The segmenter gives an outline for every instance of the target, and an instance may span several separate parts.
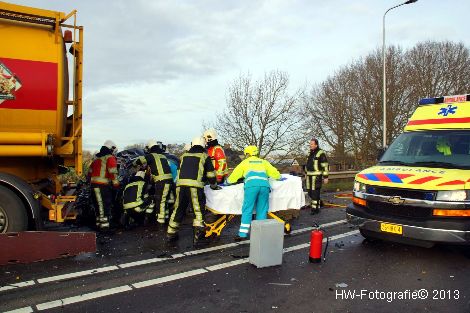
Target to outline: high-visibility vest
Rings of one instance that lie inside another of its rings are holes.
[[[150,153],[145,155],[138,158],[134,163],[135,164],[148,165],[150,168],[152,176],[152,181],[156,182],[168,180],[172,180],[171,169],[167,159],[163,154],[155,153]]]
[[[118,187],[119,185],[117,166],[117,162],[116,158],[112,155],[103,155],[105,156],[98,157],[94,160],[90,166],[89,173],[90,178],[90,182],[93,184],[103,185],[107,185],[111,183],[114,187]]]
[[[216,145],[208,148],[208,154],[211,159],[213,165],[216,172],[216,176],[218,181],[222,180],[227,173],[227,166],[226,157],[223,149],[220,145]]]
[[[239,165],[238,164],[235,168],[232,173],[228,178],[228,183],[233,183],[237,182],[240,178],[244,177],[244,188],[255,187],[270,187],[269,181],[269,177],[276,179],[280,179],[281,176],[278,170],[267,161],[263,159],[253,156],[252,156],[242,161]]]
[[[210,179],[214,179],[215,183],[215,172],[208,159],[208,155],[205,153],[193,153],[187,152],[182,155],[181,160],[176,186],[184,186],[202,188],[204,187],[205,181],[204,183],[205,178]],[[206,162],[209,162],[209,166],[213,170],[207,170]]]
[[[307,164],[306,170],[306,174],[309,176],[317,176],[321,175],[326,178],[328,177],[329,171],[329,165],[326,158],[326,154],[323,150],[319,149],[315,154],[312,160],[314,164]]]
[[[145,192],[144,188],[145,186],[145,180],[137,180],[126,185],[125,189],[123,193],[123,209],[129,209],[136,208],[144,203],[144,198],[146,198],[149,196]]]

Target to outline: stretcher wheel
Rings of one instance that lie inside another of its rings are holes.
[[[286,234],[290,234],[292,230],[291,225],[291,224],[286,222],[284,225],[284,233]]]

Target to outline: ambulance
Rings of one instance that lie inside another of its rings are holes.
[[[432,98],[421,99],[417,108],[405,127],[404,132],[397,137],[387,149],[376,166],[365,169],[356,175],[353,190],[353,200],[346,210],[348,222],[357,226],[365,238],[381,239],[429,247],[437,243],[470,245],[470,94]]]

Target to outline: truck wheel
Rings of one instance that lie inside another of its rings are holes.
[[[13,232],[23,231],[27,230],[28,226],[28,219],[25,207],[21,200],[15,193],[8,189],[0,185],[0,233]]]

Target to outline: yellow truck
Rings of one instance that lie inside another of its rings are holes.
[[[436,243],[461,244],[470,245],[470,94],[421,99],[417,108],[405,127],[404,132],[396,138],[383,155],[377,165],[362,171],[356,175],[353,192],[353,200],[346,210],[347,218],[350,223],[358,226],[362,235],[367,238],[376,238],[425,246],[431,246]]]
[[[83,27],[76,25],[76,10],[68,14],[60,12],[33,8],[0,2],[0,117],[0,233],[40,229],[43,219],[59,222],[77,217],[70,205],[76,198],[59,183],[58,175],[73,167],[79,175],[82,170],[82,70],[83,48]]]

